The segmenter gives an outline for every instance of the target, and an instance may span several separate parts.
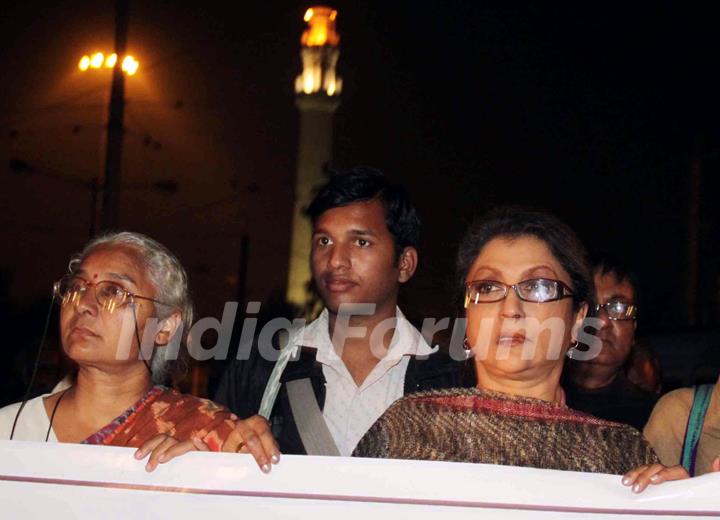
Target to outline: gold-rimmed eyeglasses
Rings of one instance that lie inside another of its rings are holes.
[[[636,319],[637,311],[637,306],[631,303],[617,300],[612,300],[602,304],[596,304],[594,309],[597,315],[601,309],[604,309],[610,320],[619,321],[627,321]]]
[[[137,299],[147,300],[157,304],[172,306],[160,301],[147,297],[135,294],[128,291],[120,285],[111,281],[90,282],[76,276],[66,276],[59,280],[53,284],[53,292],[63,306],[69,304],[77,305],[86,291],[93,287],[96,301],[103,309],[112,312],[116,309],[133,302]]]

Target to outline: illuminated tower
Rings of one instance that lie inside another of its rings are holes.
[[[299,145],[297,164],[297,172],[287,294],[287,300],[301,306],[308,301],[307,285],[310,279],[309,258],[311,242],[311,227],[309,219],[303,214],[313,195],[313,189],[324,181],[323,168],[332,158],[332,115],[339,106],[342,81],[336,75],[336,66],[339,56],[339,36],[335,30],[336,10],[319,6],[308,9],[303,19],[309,24],[301,38],[302,73],[295,79],[296,105],[300,112]]]

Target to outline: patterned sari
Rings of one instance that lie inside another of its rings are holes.
[[[138,401],[110,423],[83,441],[83,444],[138,447],[159,434],[167,434],[181,441],[186,441],[195,436],[205,442],[212,451],[219,451],[223,443],[234,427],[230,411],[208,400],[182,394],[162,386],[154,386]]]
[[[474,389],[439,390],[413,394],[396,401],[362,438],[352,455],[366,457],[453,461],[507,465],[587,472],[622,474],[640,465],[658,462],[657,456],[638,430],[626,425],[602,420],[571,409],[564,405],[536,399]]]

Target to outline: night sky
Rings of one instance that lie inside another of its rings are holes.
[[[408,187],[424,222],[420,270],[403,295],[404,306],[412,317],[451,315],[451,279],[457,241],[472,216],[500,203],[527,204],[552,210],[576,229],[589,248],[609,250],[634,265],[641,279],[641,327],[648,331],[688,327],[687,285],[692,166],[699,166],[699,258],[698,326],[720,322],[720,212],[717,207],[720,130],[718,104],[716,11],[679,2],[607,3],[436,1],[375,2],[335,2],[342,47],[338,70],[344,81],[343,101],[335,117],[335,168],[371,164]],[[180,255],[190,274],[200,316],[220,315],[225,301],[236,299],[241,235],[251,239],[246,297],[263,300],[282,290],[286,277],[298,120],[293,98],[294,77],[300,72],[299,45],[306,2],[240,2],[236,4],[156,1],[131,4],[129,51],[140,60],[140,73],[128,79],[121,226],[151,234]],[[0,23],[0,170],[1,298],[6,320],[48,296],[52,281],[63,274],[68,257],[88,239],[90,220],[90,180],[102,172],[104,127],[110,75],[79,73],[76,64],[82,54],[112,48],[113,2],[64,2],[52,9],[28,0],[5,7]],[[176,193],[161,189],[169,179],[178,183]]]

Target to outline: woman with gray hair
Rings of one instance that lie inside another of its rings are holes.
[[[219,451],[234,427],[234,417],[231,412],[209,401],[178,393],[161,385],[182,366],[180,353],[192,321],[192,303],[189,295],[186,272],[176,257],[157,241],[138,233],[118,232],[103,235],[91,240],[80,253],[72,257],[67,275],[53,285],[53,298],[60,303],[60,337],[64,353],[78,369],[71,385],[57,392],[11,405],[0,410],[0,439],[48,441],[140,447],[135,456],[142,459],[152,451],[148,469],[177,455],[195,449]]]

